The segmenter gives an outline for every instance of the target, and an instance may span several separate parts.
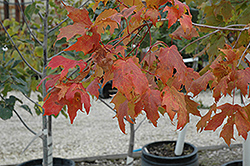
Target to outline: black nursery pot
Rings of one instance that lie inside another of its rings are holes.
[[[235,161],[231,161],[222,165],[223,166],[242,166],[243,164],[242,165],[242,160],[233,160]]]
[[[75,162],[73,160],[58,158],[53,158],[53,166],[75,166]],[[42,161],[44,160],[40,159],[35,159],[37,160],[32,160],[22,163],[16,166],[42,166]]]
[[[193,145],[189,143],[184,143],[184,147],[190,146],[189,147],[194,150],[190,153],[191,154],[181,156],[171,157],[164,157],[155,155],[148,153],[146,149],[148,149],[153,146],[158,146],[162,144],[176,143],[175,142],[177,141],[162,141],[160,142],[156,142],[145,145],[142,149],[141,164],[141,166],[199,166],[198,157],[198,152],[197,148]]]

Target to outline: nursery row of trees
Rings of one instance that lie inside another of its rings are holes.
[[[243,99],[241,105],[234,102],[236,90],[239,89],[243,98],[248,98],[249,94],[250,71],[249,67],[250,3],[246,0],[212,0],[208,1],[202,0],[192,1],[188,0],[184,2],[176,0],[133,0],[120,0],[114,1],[98,0],[94,2],[88,1],[75,3],[71,2],[35,1],[22,12],[24,19],[24,24],[19,23],[12,19],[1,22],[5,35],[1,35],[2,56],[0,69],[1,73],[0,82],[0,117],[5,120],[11,118],[13,113],[18,114],[14,107],[16,101],[22,102],[15,96],[8,97],[8,92],[18,90],[28,97],[32,91],[38,91],[42,94],[38,102],[34,101],[36,113],[40,114],[42,107],[43,121],[43,128],[50,132],[41,135],[44,139],[44,146],[48,146],[47,137],[51,137],[51,115],[57,116],[61,111],[65,116],[69,115],[70,123],[74,122],[78,110],[88,113],[91,107],[90,96],[99,97],[100,84],[104,85],[111,80],[117,91],[111,102],[115,104],[116,115],[122,132],[126,133],[124,119],[133,124],[141,113],[145,111],[147,119],[156,127],[160,115],[168,114],[171,120],[176,122],[177,129],[182,129],[189,121],[190,114],[202,117],[197,124],[197,131],[214,130],[223,125],[220,135],[229,146],[234,136],[234,125],[240,134],[245,140],[250,129],[250,106],[245,104]],[[203,117],[197,108],[198,104],[191,98],[196,96],[202,91],[207,89],[208,85],[213,92],[214,103]],[[197,57],[201,58],[199,72],[184,64],[183,57]],[[222,105],[217,104],[224,95],[232,95],[232,101]],[[33,112],[26,104],[20,106],[28,111]],[[46,149],[44,158],[49,155]],[[146,48],[146,54],[140,53]]]

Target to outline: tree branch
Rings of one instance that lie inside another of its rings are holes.
[[[14,47],[20,56],[21,58],[28,67],[37,74],[41,76],[42,76],[42,73],[38,71],[29,64],[23,56],[21,52],[20,52],[12,38],[8,32],[6,28],[3,24],[1,20],[0,23],[3,28],[5,32],[9,38]]]
[[[247,26],[243,24],[237,24],[231,25],[224,27],[218,27],[201,24],[199,24],[191,23],[195,26],[198,26],[206,28],[218,29],[214,31],[199,38],[189,43],[179,51],[181,52],[187,48],[187,47],[196,42],[207,37],[220,31],[221,30],[229,30],[236,31],[236,30],[241,32],[248,29],[250,27],[242,28],[244,29],[232,28],[229,27],[242,26]]]
[[[97,98],[103,103],[114,112],[117,113],[113,108],[102,99],[101,98]],[[124,117],[123,119],[130,123],[131,124],[133,123],[131,123]],[[132,118],[131,120],[133,121]]]
[[[242,31],[250,29],[248,28],[250,27],[240,28],[231,28],[229,27],[242,26],[247,26],[243,24],[228,25],[230,26],[222,27],[213,26],[202,24],[192,23],[192,25],[205,28],[213,29],[222,30],[237,31]]]
[[[239,67],[240,63],[241,62],[244,55],[250,46],[250,42],[249,42],[246,48],[242,54],[237,65],[237,69]]]
[[[21,7],[20,2],[19,4],[19,0],[17,1],[20,12],[21,11],[23,18],[24,21],[27,26],[28,30],[31,35],[35,40],[36,41],[40,44],[38,45],[42,45],[42,42],[38,40],[38,39],[32,32],[29,25],[28,25],[24,12]]]

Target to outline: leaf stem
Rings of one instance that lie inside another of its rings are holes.
[[[33,71],[40,76],[42,76],[42,73],[38,71],[29,64],[24,57],[20,51],[17,47],[15,43],[12,38],[8,32],[6,28],[3,24],[1,20],[0,23],[4,30],[10,40],[16,51],[17,51],[21,58],[28,67]]]
[[[128,56],[138,47],[145,38],[148,32],[149,32],[152,25],[150,25],[149,27],[148,25],[148,30],[147,31],[142,38],[137,44],[127,55]]]

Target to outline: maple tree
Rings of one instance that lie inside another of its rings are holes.
[[[248,85],[250,81],[250,69],[247,64],[246,54],[250,44],[243,44],[240,33],[245,33],[249,37],[250,32],[247,24],[235,25],[224,27],[215,27],[207,25],[193,23],[189,6],[177,0],[134,1],[124,0],[116,0],[116,8],[107,8],[92,21],[86,8],[78,9],[64,5],[73,24],[61,28],[57,40],[64,38],[68,41],[72,38],[77,38],[76,42],[64,50],[67,51],[82,51],[85,55],[89,55],[88,59],[77,61],[58,56],[53,57],[47,67],[53,69],[58,68],[56,75],[47,76],[46,88],[48,93],[43,106],[45,110],[44,115],[58,114],[64,105],[68,105],[68,112],[72,124],[79,108],[83,112],[82,103],[88,114],[90,106],[90,98],[87,92],[98,98],[99,94],[99,84],[113,80],[113,85],[118,91],[111,102],[115,104],[119,126],[122,132],[126,133],[125,128],[124,117],[131,123],[135,122],[136,117],[144,111],[148,119],[155,127],[159,118],[159,113],[163,115],[167,113],[172,121],[177,117],[177,129],[182,129],[189,121],[190,114],[202,117],[197,126],[197,130],[216,130],[226,120],[220,135],[229,146],[233,138],[234,126],[245,140],[250,129],[250,112],[249,105],[243,106],[235,104],[233,99],[232,105],[228,103],[218,106],[218,102],[223,96],[231,95],[234,100],[236,88],[240,90],[243,96],[247,97],[249,93]],[[200,54],[208,53],[210,63],[198,73],[184,64],[180,51],[175,45],[169,46],[162,41],[152,42],[152,27],[160,28],[166,21],[169,29],[176,24],[181,25],[170,36],[174,39],[185,39],[189,40],[198,37],[198,41],[210,35],[214,35],[220,30],[240,32],[238,40],[233,41],[232,46],[224,43],[219,46],[217,42],[221,40],[221,36],[213,37],[218,40],[213,43],[208,44]],[[202,116],[197,108],[198,104],[191,98],[198,95],[202,90],[206,90],[208,83],[213,92],[214,103],[206,115]],[[144,57],[138,58],[137,55],[140,45],[147,35],[150,36],[148,50]],[[102,34],[108,31],[111,36],[117,29],[121,30],[120,36],[106,43],[102,42]],[[230,15],[223,10],[222,6],[215,5],[216,9],[215,16],[222,15],[225,22],[229,23]],[[199,37],[199,32],[208,32],[204,29],[217,29],[204,37]],[[99,3],[106,5],[107,1],[97,0],[94,5],[93,10],[97,8]],[[84,79],[92,70],[93,72],[89,79]],[[234,26],[240,26],[245,28],[234,28]],[[78,72],[72,75],[72,71]]]

